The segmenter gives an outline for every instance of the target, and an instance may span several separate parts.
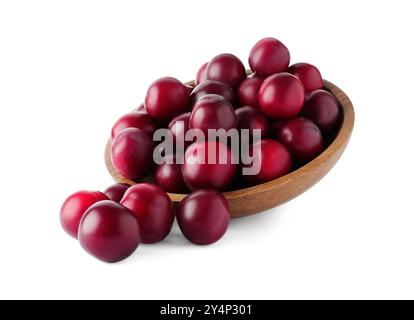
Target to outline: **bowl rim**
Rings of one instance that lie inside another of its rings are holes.
[[[342,110],[342,117],[341,125],[336,136],[325,150],[317,157],[303,166],[283,176],[265,183],[240,189],[224,192],[223,194],[227,200],[231,200],[272,190],[275,184],[280,186],[289,184],[292,181],[297,179],[301,176],[308,173],[321,165],[330,158],[332,154],[349,140],[351,134],[353,129],[355,118],[354,109],[352,103],[347,95],[339,88],[331,82],[324,80],[324,89],[332,93],[337,99]],[[145,178],[139,182],[128,179],[119,174],[114,167],[110,158],[111,139],[108,139],[105,149],[105,161],[107,169],[114,180],[119,183],[124,183],[132,185],[142,182],[145,182]],[[180,202],[187,194],[167,193],[173,202]],[[186,83],[189,86],[195,82],[191,81]]]

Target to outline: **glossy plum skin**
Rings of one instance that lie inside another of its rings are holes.
[[[118,133],[124,129],[132,127],[140,129],[150,136],[152,140],[153,133],[160,127],[157,121],[147,114],[140,112],[134,111],[124,115],[119,119],[117,121],[112,128],[111,133],[112,140]]]
[[[338,127],[340,118],[340,112],[339,105],[337,100],[331,93],[324,90],[316,90],[308,95],[306,99],[304,109],[303,107],[302,113],[303,117],[307,118],[313,121],[319,128],[324,135],[327,135],[333,132]]]
[[[172,134],[175,142],[177,141],[177,138],[181,136],[184,139],[186,134],[189,129],[189,127],[191,112],[190,112],[179,115],[172,119],[168,126],[168,128]],[[190,141],[186,141],[184,140],[184,146],[185,148],[193,142]]]
[[[253,78],[248,78],[243,81],[240,85],[237,92],[237,95],[239,106],[248,106],[252,107],[259,108],[258,98],[258,94],[261,86],[264,80],[258,77],[251,77]]]
[[[233,156],[229,148],[225,145],[219,142],[211,141],[206,141],[204,142],[196,142],[189,146],[185,152],[184,163],[182,166],[182,172],[184,180],[188,188],[192,190],[205,189],[223,190],[231,183],[236,171],[236,166],[234,162]],[[211,159],[209,160],[209,154]]]
[[[319,155],[323,150],[323,140],[321,132],[315,123],[307,119],[299,117],[286,122],[278,132],[278,140],[287,147],[296,163],[300,165],[304,165]]]
[[[190,117],[189,125],[190,129],[200,129],[208,138],[208,129],[225,129],[226,131],[237,128],[237,121],[235,111],[231,103],[221,96],[213,94],[203,96],[195,105]]]
[[[171,163],[165,163],[157,166],[155,173],[155,180],[156,184],[160,186],[164,191],[174,193],[179,193],[179,194],[188,192],[188,189],[184,181],[181,170],[181,164],[175,162],[175,157],[171,157]]]
[[[225,83],[217,81],[211,80],[206,80],[195,88],[192,92],[190,96],[190,103],[193,107],[197,101],[204,96],[211,94],[216,94],[225,98],[229,102],[233,105],[235,105],[235,96],[233,91],[231,87]]]
[[[139,179],[149,174],[154,166],[153,159],[153,148],[154,146],[151,138],[142,130],[135,128],[127,128],[118,133],[113,140],[111,147],[111,160],[116,170],[123,176],[129,179]]]
[[[240,84],[246,77],[246,72],[244,67],[241,61],[235,56],[231,54],[220,54],[212,59],[207,66],[206,71],[206,80],[213,80],[223,82],[229,85],[233,90],[237,90],[237,89]]]
[[[250,137],[252,137],[252,130],[255,129],[261,130],[261,137],[263,138],[268,136],[269,128],[269,121],[265,115],[259,109],[248,106],[247,106],[236,109],[235,113],[237,118],[237,127],[239,130],[246,129],[250,130]]]
[[[261,77],[267,77],[273,74],[282,72],[286,71],[289,65],[290,61],[290,55],[289,51],[285,45],[277,39],[271,38],[264,38],[255,44],[255,45],[251,50],[249,56],[249,63],[251,70]]]
[[[214,190],[199,190],[187,196],[182,200],[177,209],[177,218],[178,224],[184,236],[192,243],[200,245],[206,245],[211,244],[219,240],[225,233],[228,227],[230,218],[229,210],[229,206],[226,199],[218,192]]]
[[[110,186],[106,189],[105,188],[104,194],[111,200],[119,203],[121,200],[126,190],[131,186],[127,184],[117,183]]]
[[[132,211],[137,219],[140,227],[141,239],[143,243],[155,243],[164,239],[169,233],[172,227],[174,219],[174,213],[172,203],[167,194],[159,186],[147,183],[140,183],[129,188],[121,201],[121,204]]]
[[[71,195],[66,199],[61,208],[60,213],[60,221],[63,228],[69,235],[76,239],[78,238],[78,234],[79,224],[83,215],[90,206],[97,202],[104,200],[108,200],[108,197],[104,193],[97,191],[80,191]]]
[[[297,77],[301,81],[305,88],[306,93],[308,93],[320,89],[324,88],[323,80],[320,71],[314,66],[310,64],[306,63],[298,63],[293,65],[288,68],[287,72]]]
[[[164,123],[168,123],[175,116],[185,112],[188,110],[189,95],[189,91],[187,87],[177,79],[170,77],[164,77],[166,78],[161,78],[152,83],[146,94],[145,101],[145,107],[149,115],[158,120]]]
[[[146,111],[144,103],[141,104],[133,110],[133,111],[142,113],[147,114],[147,111]]]
[[[199,68],[196,74],[195,84],[196,86],[200,84],[201,83],[206,80],[206,70],[208,63],[209,62],[206,62]]]
[[[133,216],[132,212],[123,206],[113,201],[107,200],[98,202],[89,208],[81,220],[79,228],[79,241],[84,250],[96,258],[105,262],[111,263],[120,261],[131,255],[137,248],[140,243],[140,230],[137,219]]]
[[[269,77],[264,81],[259,91],[258,99],[261,110],[268,116],[277,120],[283,120],[295,117],[300,113],[303,107],[305,99],[305,92],[303,84],[295,77],[288,73],[280,73]]]
[[[251,146],[249,150],[250,155],[253,157],[253,161],[257,161],[260,166],[260,171],[255,175],[243,175],[243,177],[249,185],[255,185],[267,182],[278,178],[290,172],[292,167],[292,161],[290,153],[285,146],[278,142],[270,139],[265,139],[258,141]],[[248,165],[244,167],[251,167]]]

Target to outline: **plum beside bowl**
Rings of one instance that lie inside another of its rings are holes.
[[[336,86],[328,81],[324,81],[325,89],[331,92],[338,99],[341,109],[341,122],[336,135],[327,148],[316,158],[307,164],[288,174],[272,181],[251,187],[236,190],[223,193],[229,204],[232,217],[241,217],[261,212],[278,206],[300,195],[314,185],[327,174],[340,158],[344,151],[348,143],[351,136],[354,124],[354,111],[352,103],[346,94]],[[115,181],[119,183],[136,184],[136,182],[125,178],[118,173],[113,166],[111,161],[110,154],[111,143],[109,139],[105,149],[105,160],[107,169]],[[173,202],[179,202],[187,195],[168,193]]]

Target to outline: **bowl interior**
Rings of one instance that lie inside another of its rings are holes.
[[[328,81],[324,81],[325,89],[331,92],[337,99],[341,108],[341,120],[337,131],[327,143],[326,149],[316,158],[310,162],[286,175],[263,184],[250,187],[246,187],[242,184],[234,185],[232,191],[228,191],[223,193],[229,202],[235,217],[239,216],[254,213],[256,206],[249,210],[248,205],[240,208],[236,201],[245,202],[250,198],[254,200],[260,201],[260,194],[264,194],[269,193],[270,198],[274,192],[273,199],[264,199],[267,203],[257,206],[265,209],[285,202],[298,195],[303,192],[322,178],[333,166],[342,154],[348,142],[352,132],[354,121],[354,110],[351,102],[343,91]],[[120,175],[113,166],[110,157],[110,152],[111,142],[108,140],[105,150],[105,160],[108,171],[116,182],[121,183],[126,183],[132,185],[138,183]],[[182,194],[168,193],[173,202],[180,202],[187,194]],[[286,190],[292,189],[293,193],[286,196],[280,196],[280,192]],[[152,182],[153,178],[149,176],[140,181]]]

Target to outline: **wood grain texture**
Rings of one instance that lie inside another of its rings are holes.
[[[342,122],[336,137],[323,153],[309,163],[287,175],[266,183],[252,187],[242,189],[223,193],[229,203],[232,217],[241,217],[257,213],[280,205],[298,196],[310,188],[326,175],[336,163],[343,153],[348,143],[351,136],[354,124],[354,110],[351,101],[343,91],[328,81],[324,81],[325,88],[333,94],[337,98],[342,109]],[[115,181],[121,183],[126,183],[132,185],[137,182],[122,177],[114,168],[111,161],[110,154],[111,142],[108,140],[105,150],[105,161],[107,169]],[[185,194],[178,194],[168,193],[173,202],[180,202],[185,196]]]

